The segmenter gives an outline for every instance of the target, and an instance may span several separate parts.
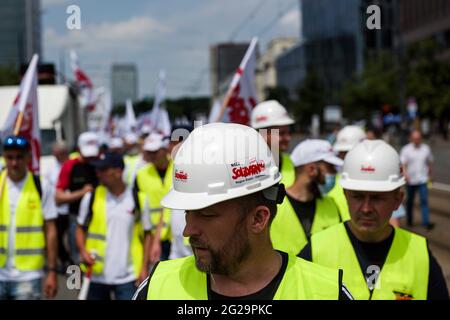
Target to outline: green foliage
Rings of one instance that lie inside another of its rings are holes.
[[[0,86],[14,85],[18,85],[20,81],[20,77],[18,71],[12,66],[0,66]]]
[[[281,104],[285,106],[289,104],[289,91],[284,87],[267,87],[265,90],[265,96],[266,96],[265,100],[276,100]]]
[[[327,93],[324,85],[322,81],[315,71],[311,70],[307,75],[302,85],[298,89],[298,93],[299,101],[293,104],[293,109],[295,118],[303,124],[309,124],[312,115],[315,114],[323,115],[323,110],[327,102]]]
[[[367,61],[362,74],[345,83],[340,95],[340,99],[343,109],[344,117],[351,119],[369,119],[371,112],[380,110],[383,105],[388,104],[394,107],[398,107],[398,92],[396,91],[397,75],[398,74],[393,55],[388,53],[382,53],[375,58]]]
[[[406,88],[408,96],[415,96],[421,113],[434,117],[438,117],[443,113],[446,108],[450,108],[450,61],[438,60],[440,49],[436,41],[428,39],[420,42],[410,47],[408,51],[408,70]]]

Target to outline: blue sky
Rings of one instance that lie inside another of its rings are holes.
[[[268,41],[275,37],[284,36],[299,36],[299,0],[136,0],[99,0],[95,1],[79,0],[42,0],[43,53],[45,61],[60,64],[61,57],[65,57],[66,73],[71,76],[68,55],[68,49],[75,48],[78,54],[81,66],[91,77],[96,86],[110,86],[110,71],[112,63],[134,63],[138,66],[139,88],[139,97],[153,95],[157,74],[160,69],[165,69],[167,74],[167,96],[172,97],[208,95],[210,91],[209,76],[209,47],[214,44],[230,40],[238,41],[249,41],[256,34],[260,39],[260,51],[264,51]],[[68,30],[65,22],[69,16],[66,12],[67,7],[74,4],[81,8],[81,30]]]

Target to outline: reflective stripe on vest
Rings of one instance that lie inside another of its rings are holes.
[[[317,265],[294,256],[289,256],[286,270],[274,296],[274,300],[337,300],[340,292],[338,270],[334,270]],[[149,281],[147,296],[148,300],[207,300],[207,274],[198,270],[195,265],[195,260],[194,256],[187,257],[173,260],[163,261],[158,264]]]
[[[328,192],[327,196],[331,197],[335,202],[339,210],[343,222],[350,220],[349,208],[348,207],[347,201],[345,196],[344,191],[340,184],[341,174],[336,174],[335,186]]]
[[[284,153],[280,156],[282,156],[282,165],[281,170],[282,178],[281,183],[283,183],[286,188],[290,187],[295,181],[295,168],[289,154]]]
[[[295,255],[299,254],[308,241],[302,225],[288,198],[286,197],[281,205],[278,206],[277,214],[276,214],[271,226],[270,233],[272,243],[274,248]],[[332,199],[326,196],[316,199],[316,209],[311,229],[311,234],[313,234],[336,224],[340,223],[340,218],[338,210]]]
[[[33,175],[29,172],[27,176],[18,200],[14,216],[15,217],[14,242],[14,266],[21,271],[33,271],[41,269],[44,265],[45,261],[45,246],[44,221],[40,196],[34,182]],[[9,190],[8,184],[6,181],[0,201],[0,267],[4,267],[7,259],[7,253],[9,246],[10,213]],[[0,180],[6,179],[6,172],[3,172]]]
[[[384,264],[378,276],[378,281],[371,297],[366,279],[362,272],[358,259],[343,223],[312,236],[311,243],[313,262],[332,268],[339,268],[344,270],[343,282],[356,300],[395,300],[397,295],[411,296],[415,299],[427,299],[429,268],[429,257],[425,238],[401,229],[395,228],[394,238]]]
[[[171,160],[169,162],[164,179],[164,184],[156,168],[153,164],[149,164],[139,169],[136,177],[139,190],[148,195],[150,210],[150,218],[153,228],[156,228],[160,220],[161,214],[163,214],[163,225],[160,236],[161,241],[170,240],[171,236],[170,229],[170,220],[171,210],[161,207],[160,203],[162,199],[169,191],[172,186],[172,182],[173,164]]]
[[[89,252],[96,252],[96,261],[92,269],[94,274],[99,275],[103,273],[105,259],[107,240],[107,216],[106,207],[107,189],[103,186],[98,186],[95,190],[94,201],[92,205],[92,218],[88,228],[86,240],[86,250]],[[142,267],[143,255],[142,235],[143,231],[141,221],[137,220],[133,227],[132,239],[130,245],[130,254],[135,276],[138,277]],[[84,271],[86,266],[81,266]]]

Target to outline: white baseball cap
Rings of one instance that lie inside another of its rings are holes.
[[[296,146],[291,155],[291,159],[295,167],[298,167],[307,164],[319,161],[323,161],[337,166],[343,166],[343,160],[337,157],[334,153],[331,145],[328,141],[324,140],[316,139],[307,139]]]
[[[80,135],[78,139],[78,147],[82,156],[87,158],[88,157],[94,157],[98,156],[99,152],[99,138],[97,134],[93,132],[85,132],[81,134]]]
[[[168,146],[168,139],[164,139],[164,136],[161,135],[157,133],[151,133],[144,141],[143,150],[152,152],[157,151],[162,148],[167,148]]]
[[[126,143],[129,144],[136,144],[138,141],[138,136],[134,133],[127,133],[124,138]]]
[[[122,138],[117,137],[113,137],[109,143],[108,142],[108,147],[112,149],[114,149],[123,148],[124,144]]]

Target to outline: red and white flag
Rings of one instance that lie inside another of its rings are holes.
[[[39,174],[39,165],[41,150],[41,141],[39,125],[38,100],[38,83],[37,68],[39,56],[35,53],[21,82],[18,94],[14,102],[2,131],[2,136],[4,137],[15,134],[25,137],[31,143],[32,160],[29,166],[31,171],[36,174]],[[23,116],[18,132],[14,133],[20,113],[22,112]]]
[[[237,123],[246,125],[250,125],[250,120],[252,109],[257,105],[257,98],[255,86],[256,49],[255,51],[258,40],[254,37],[251,41],[242,61],[231,82],[224,101],[224,105],[222,105],[221,111],[215,121]]]
[[[94,90],[93,83],[84,71],[80,68],[76,52],[72,50],[70,53],[71,62],[71,66],[74,74],[77,86],[79,90],[79,95],[80,107],[85,108],[89,111],[94,111],[96,104],[96,98],[94,94]]]

